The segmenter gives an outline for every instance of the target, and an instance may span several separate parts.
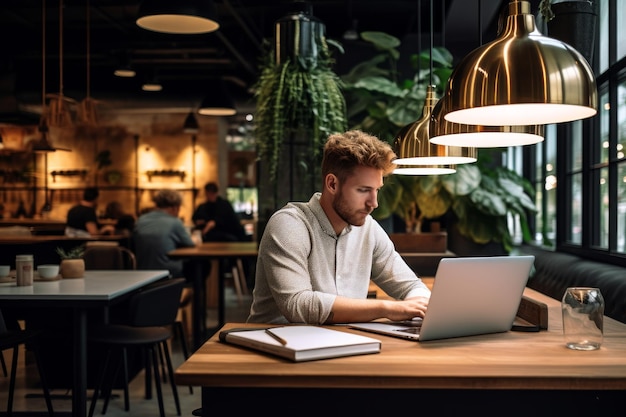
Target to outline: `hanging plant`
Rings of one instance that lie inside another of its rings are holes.
[[[339,77],[331,70],[333,61],[326,43],[322,38],[319,45],[319,54],[316,59],[288,58],[277,65],[274,50],[265,44],[260,76],[255,89],[255,96],[257,103],[256,125],[255,130],[259,158],[267,163],[270,183],[276,183],[282,145],[288,135],[300,135],[307,140],[310,153],[314,158],[321,154],[325,141],[330,134],[345,131],[347,127],[346,104],[341,90]]]

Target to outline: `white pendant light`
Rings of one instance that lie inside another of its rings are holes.
[[[392,162],[399,166],[392,173],[403,175],[442,175],[456,172],[455,164],[472,163],[477,160],[476,149],[468,147],[451,147],[434,144],[430,140],[430,133],[429,129],[431,114],[437,100],[435,93],[437,88],[432,84],[433,72],[433,62],[432,51],[434,47],[433,42],[433,0],[430,1],[430,83],[427,87],[425,99],[421,118],[413,123],[403,128],[398,134],[394,142],[395,153],[399,156]],[[418,1],[418,11],[420,9]]]
[[[454,123],[444,119],[444,115],[447,114],[446,100],[442,99],[436,105],[431,114],[429,129],[430,133],[430,141],[434,144],[450,146],[471,146],[477,148],[486,148],[522,146],[535,144],[544,141],[544,125],[494,126],[472,125]]]
[[[459,63],[449,78],[445,95],[450,111],[444,115],[446,120],[460,124],[494,126],[501,125],[533,125],[566,122],[591,117],[597,113],[597,87],[591,67],[582,55],[572,47],[558,40],[544,36],[536,28],[534,16],[530,12],[530,2],[513,0],[509,4],[505,28],[497,39],[474,50]]]

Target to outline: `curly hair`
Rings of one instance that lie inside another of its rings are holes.
[[[344,133],[330,135],[324,147],[324,151],[322,163],[322,176],[325,177],[331,173],[337,176],[340,181],[345,181],[353,172],[357,166],[363,166],[370,167],[382,170],[385,176],[391,173],[395,167],[392,161],[397,157],[390,145],[374,136],[370,135],[359,130],[352,130]]]
[[[155,204],[157,208],[163,208],[176,207],[182,205],[182,198],[179,192],[172,190],[161,190],[156,193],[152,199]]]

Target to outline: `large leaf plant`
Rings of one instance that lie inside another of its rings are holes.
[[[379,207],[372,213],[376,219],[383,220],[395,214],[405,221],[408,232],[419,232],[421,221],[425,219],[439,219],[451,213],[454,217],[460,234],[479,244],[494,242],[500,243],[507,252],[512,249],[513,239],[508,225],[511,216],[517,217],[521,226],[523,241],[530,241],[531,237],[527,221],[527,213],[536,211],[533,200],[534,190],[528,181],[513,171],[494,163],[493,158],[498,150],[480,149],[477,163],[457,165],[457,173],[440,176],[417,176],[389,175],[379,193]],[[452,70],[452,55],[444,48],[432,49],[433,73],[429,73],[430,51],[424,51],[409,58],[416,73],[407,79],[400,79],[398,70],[400,40],[380,32],[363,32],[362,39],[371,42],[377,53],[371,58],[354,66],[348,74],[342,77],[346,87],[350,125],[376,135],[392,144],[398,132],[405,126],[421,118],[428,83],[435,84],[440,95]]]

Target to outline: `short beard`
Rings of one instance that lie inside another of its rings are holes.
[[[332,206],[335,211],[343,221],[350,225],[357,226],[362,226],[365,222],[365,218],[361,219],[357,217],[357,215],[353,214],[349,211],[344,203],[343,193],[340,187],[338,194],[333,201]]]

